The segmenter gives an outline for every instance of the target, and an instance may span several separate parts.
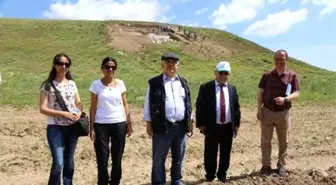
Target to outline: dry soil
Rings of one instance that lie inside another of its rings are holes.
[[[258,173],[260,166],[260,126],[255,117],[255,108],[242,108],[242,122],[238,137],[234,139],[231,164],[228,174],[230,180],[228,184],[237,185],[244,184],[278,184],[311,185],[316,184],[331,185],[336,183],[336,165],[335,156],[336,152],[335,139],[336,132],[335,117],[335,106],[323,107],[294,107],[292,111],[293,120],[290,130],[290,137],[288,163],[289,173],[287,177],[282,178],[275,173],[268,177],[261,177]],[[47,183],[51,162],[51,158],[46,139],[46,117],[42,115],[36,109],[19,109],[1,106],[0,111],[0,185],[43,185]],[[121,185],[146,185],[150,183],[151,160],[151,139],[146,135],[144,123],[141,118],[142,110],[136,107],[132,107],[134,122],[134,134],[128,138],[123,159],[123,176]],[[203,137],[196,129],[194,134],[188,141],[183,173],[186,184],[205,185],[210,183],[204,182],[203,153]],[[83,137],[79,141],[75,156],[75,168],[74,185],[92,185],[96,183],[97,177],[97,172],[93,145],[89,138]],[[272,160],[275,168],[277,158],[277,149],[276,135],[274,134]],[[169,179],[170,156],[166,162],[168,183]],[[217,180],[211,184],[220,184]]]

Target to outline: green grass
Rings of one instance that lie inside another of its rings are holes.
[[[117,50],[108,46],[104,28],[108,24],[116,23],[120,21],[65,21],[0,19],[0,69],[4,82],[0,87],[1,96],[0,104],[4,104],[20,106],[37,106],[39,99],[39,88],[41,83],[47,76],[51,68],[52,59],[55,54],[61,52],[67,53],[73,60],[72,72],[76,78],[75,80],[80,91],[80,95],[86,107],[89,105],[89,93],[88,89],[92,81],[102,76],[99,67],[102,59],[107,56],[115,56],[119,62],[118,77],[124,81],[128,90],[127,94],[129,103],[134,104],[143,104],[147,86],[147,80],[160,72],[160,55],[167,50],[179,53],[181,57],[180,74],[190,82],[194,103],[198,92],[199,85],[214,78],[213,70],[220,58],[215,58],[211,60],[204,60],[180,52],[176,44],[168,44],[158,45],[150,49],[143,55],[128,53],[120,55]],[[190,28],[201,35],[205,34],[218,43],[234,51],[234,55],[229,59],[233,70],[230,81],[237,86],[242,104],[256,104],[257,86],[263,71],[273,67],[273,52],[254,43],[227,32],[212,29]],[[299,73],[302,89],[300,103],[335,103],[335,85],[336,73],[317,68],[292,58],[289,67]],[[153,23],[140,23],[144,25]]]

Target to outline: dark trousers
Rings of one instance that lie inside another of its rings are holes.
[[[101,124],[95,123],[94,126],[96,137],[95,148],[97,165],[98,167],[98,185],[119,185],[121,179],[122,173],[122,158],[124,150],[125,144],[126,131],[127,127],[125,121],[120,123],[106,124]],[[111,178],[109,179],[108,169],[109,149],[109,143],[111,141],[112,168],[111,173]]]
[[[205,168],[206,174],[206,178],[209,180],[213,180],[216,176],[217,164],[217,160],[218,146],[220,146],[220,157],[217,175],[217,178],[221,178],[226,177],[226,173],[229,167],[230,163],[230,156],[232,145],[232,140],[233,134],[232,127],[232,123],[227,123],[229,124],[219,125],[217,124],[212,128],[207,131],[205,138],[204,161]]]
[[[170,149],[171,150],[172,162],[170,171],[171,181],[171,185],[178,185],[182,184],[182,175],[183,161],[186,148],[186,135],[182,124],[175,124],[177,125],[168,124],[168,133],[154,133],[152,140],[153,148],[153,155],[152,153],[153,162],[152,166],[151,183],[153,185],[164,185],[166,182],[166,177],[165,164],[166,158]]]
[[[52,157],[52,164],[50,172],[49,180],[48,181],[48,185],[61,185],[61,177],[63,177],[63,185],[73,185],[74,165],[74,156],[78,138],[74,133],[71,127],[67,126],[51,125],[47,125],[47,138],[51,153]],[[63,175],[62,173],[63,170]]]

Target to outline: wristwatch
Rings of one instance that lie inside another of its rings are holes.
[[[287,97],[286,96],[284,100],[286,101],[284,102],[289,102]]]

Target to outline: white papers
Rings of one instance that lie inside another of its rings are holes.
[[[288,96],[292,93],[291,92],[292,87],[290,83],[287,84],[286,93],[285,92],[286,96]]]

